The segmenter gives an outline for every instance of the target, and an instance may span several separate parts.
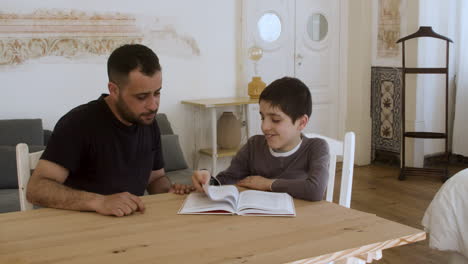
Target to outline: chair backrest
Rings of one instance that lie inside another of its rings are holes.
[[[19,198],[20,203],[21,211],[32,210],[34,206],[29,202],[28,202],[26,198],[27,186],[29,179],[31,175],[31,171],[35,168],[43,152],[44,151],[33,152],[35,153],[29,153],[29,149],[28,145],[24,143],[16,144],[16,158],[18,178]]]
[[[335,179],[337,157],[342,156],[343,160],[341,184],[340,190],[339,203],[341,205],[348,208],[350,207],[351,199],[354,160],[355,144],[355,136],[354,132],[346,132],[344,142],[317,134],[308,133],[310,134],[305,134],[306,137],[311,138],[322,138],[328,143],[330,156],[329,177],[328,186],[327,184],[326,200],[333,203],[333,195]]]

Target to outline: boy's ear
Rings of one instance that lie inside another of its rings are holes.
[[[298,127],[300,130],[301,131],[305,128],[309,120],[309,117],[307,115],[303,115],[303,116],[299,118],[296,122],[299,122],[299,127]]]

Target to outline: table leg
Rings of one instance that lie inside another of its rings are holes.
[[[209,110],[211,110],[212,132],[212,175],[216,176],[217,156],[218,156],[217,151],[217,124],[216,113],[216,109],[217,108],[213,107]]]
[[[193,119],[194,125],[194,129],[193,129],[195,137],[194,138],[194,148],[193,163],[193,167],[194,171],[199,169],[199,165],[200,155],[199,150],[200,135],[200,128],[201,130],[200,121],[200,114],[202,111],[201,107],[195,107],[194,120]]]
[[[382,252],[383,251],[379,250],[377,251],[368,253],[363,255],[352,257],[350,257],[340,260],[329,263],[327,264],[361,264],[372,263],[374,259],[375,260],[380,260],[382,257]]]
[[[250,138],[249,125],[248,112],[249,104],[246,104],[242,107],[244,107],[245,123],[246,131],[246,136],[247,140]]]

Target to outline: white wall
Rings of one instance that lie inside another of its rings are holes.
[[[372,12],[371,5],[372,0],[353,0],[352,4],[349,4],[349,22],[348,35],[349,39],[348,58],[348,76],[347,107],[346,131],[354,131],[356,135],[355,163],[359,165],[370,164],[371,144],[370,90],[371,70],[371,17]]]
[[[363,140],[359,142],[360,134],[357,135],[356,160],[357,164],[367,164],[370,159],[370,126],[371,122],[368,118],[370,82],[370,70],[369,55],[373,62],[373,66],[390,66],[401,67],[401,58],[386,61],[378,60],[369,53],[376,53],[375,40],[377,24],[377,4],[371,0],[359,0],[350,5],[349,32],[350,39],[349,56],[349,75],[348,117],[347,124],[348,130],[360,131]],[[445,78],[433,75],[408,75],[406,79],[406,118],[405,122],[407,131],[443,131],[445,127],[444,99],[445,95]],[[458,0],[443,1],[431,0],[403,0],[401,35],[405,36],[418,30],[419,26],[432,26],[437,33],[453,38],[456,32],[456,9]],[[407,67],[445,67],[445,43],[439,45],[440,41],[424,38],[418,41],[411,41],[407,42],[406,59]],[[444,145],[442,140],[406,139],[406,149],[407,165],[416,166],[422,166],[424,155],[443,152]],[[452,94],[449,99],[449,120],[451,120],[453,104],[454,60],[455,49],[453,44],[451,48],[449,89]],[[372,31],[369,32],[368,24],[372,24]],[[371,13],[374,19],[368,19]]]
[[[181,104],[179,100],[202,98],[226,97],[245,94],[244,88],[240,87],[238,79],[240,22],[240,0],[219,1],[213,0],[183,1],[141,0],[137,6],[126,0],[108,1],[63,1],[59,0],[37,1],[18,0],[14,1],[0,0],[3,13],[14,12],[28,13],[38,9],[77,9],[89,12],[118,12],[152,18],[159,18],[161,22],[173,26],[178,33],[192,37],[200,49],[200,56],[188,56],[172,52],[171,49],[155,50],[160,58],[163,69],[163,94],[160,111],[167,113],[176,133],[180,135],[181,144],[190,165],[194,153],[192,108]],[[61,58],[44,58],[16,66],[0,66],[0,79],[2,83],[0,99],[0,119],[13,118],[43,118],[45,127],[51,129],[59,118],[73,107],[98,97],[100,93],[106,92],[106,56],[90,56],[72,60]],[[372,21],[372,0],[355,0],[349,7],[349,16],[348,81],[346,130],[355,131],[357,136],[356,153],[356,163],[361,165],[370,163],[371,130],[370,107],[370,84]],[[452,23],[448,14],[457,0],[451,0],[448,7],[435,0],[420,0],[423,14],[420,21],[421,25],[431,22],[437,32],[449,36],[453,35]],[[434,87],[424,95],[424,118],[427,129],[436,129],[441,117],[432,110],[438,103],[431,101],[438,96]],[[429,142],[424,146],[424,154],[440,150],[440,145],[431,146]],[[204,135],[204,142],[209,142],[209,130]],[[207,114],[203,125],[209,126]],[[425,6],[425,1],[429,1],[433,7]],[[408,29],[408,33],[412,32],[417,26]],[[407,15],[411,16],[415,13],[410,10]],[[435,14],[436,20],[431,19]]]
[[[449,120],[452,120],[454,76],[456,43],[456,16],[457,0],[440,1],[434,0],[419,0],[420,7],[419,22],[420,26],[432,26],[433,30],[437,33],[452,39],[455,43],[450,45],[449,86],[449,92],[452,96],[449,95]],[[423,117],[426,131],[445,132],[445,75],[422,75],[418,80],[418,89],[424,89],[422,102],[424,111]],[[423,67],[445,67],[446,63],[445,58],[446,42],[442,40],[430,39],[420,39],[419,44],[418,66]],[[445,151],[445,145],[443,140],[424,140],[424,155],[437,153],[441,153]],[[451,125],[449,129],[451,132]],[[453,134],[449,132],[449,135]]]
[[[16,12],[29,13],[37,9],[60,9],[107,13],[118,12],[151,19],[158,18],[161,23],[174,27],[178,33],[193,38],[200,51],[200,56],[190,56],[183,53],[171,52],[170,46],[158,51],[156,42],[152,47],[159,56],[163,70],[163,86],[160,111],[167,113],[175,131],[180,135],[180,141],[187,159],[190,165],[193,151],[193,109],[179,103],[185,99],[209,98],[234,96],[238,93],[237,78],[237,55],[240,9],[238,1],[234,0],[217,1],[213,0],[186,1],[180,0],[170,1],[156,0],[128,1],[124,0],[104,1],[94,1],[90,0],[74,1],[51,0],[47,1],[31,1],[21,0],[15,1],[1,0],[0,5],[4,13]],[[42,118],[45,128],[51,129],[60,117],[72,108],[94,99],[107,90],[106,60],[108,56],[88,56],[78,59],[52,58],[50,57],[28,61],[24,64],[16,66],[0,66],[0,78],[2,82],[0,100],[0,119],[21,118]]]

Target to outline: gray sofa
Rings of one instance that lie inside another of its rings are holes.
[[[24,143],[28,144],[30,151],[33,152],[43,150],[48,139],[50,137],[51,131],[47,130],[43,130],[41,119],[13,119],[9,120],[0,120],[0,213],[20,210],[18,192],[18,188],[16,162],[16,144],[20,143]]]
[[[0,213],[16,211],[20,210],[18,194],[18,189],[16,165],[16,144],[21,143],[27,143],[30,151],[33,152],[43,150],[51,134],[50,130],[43,130],[41,119],[16,119],[14,120],[0,120]],[[166,174],[173,183],[177,183],[190,184],[192,171],[188,167],[183,155],[179,142],[178,135],[174,134],[171,126],[165,114],[161,113],[156,118],[161,130],[161,138]]]
[[[174,134],[174,133],[165,113],[157,114],[156,119],[160,128],[161,134],[162,147],[165,164],[165,168],[166,174],[170,180],[174,183],[191,184],[191,177],[193,170],[189,169],[182,152],[179,141],[178,135]]]

